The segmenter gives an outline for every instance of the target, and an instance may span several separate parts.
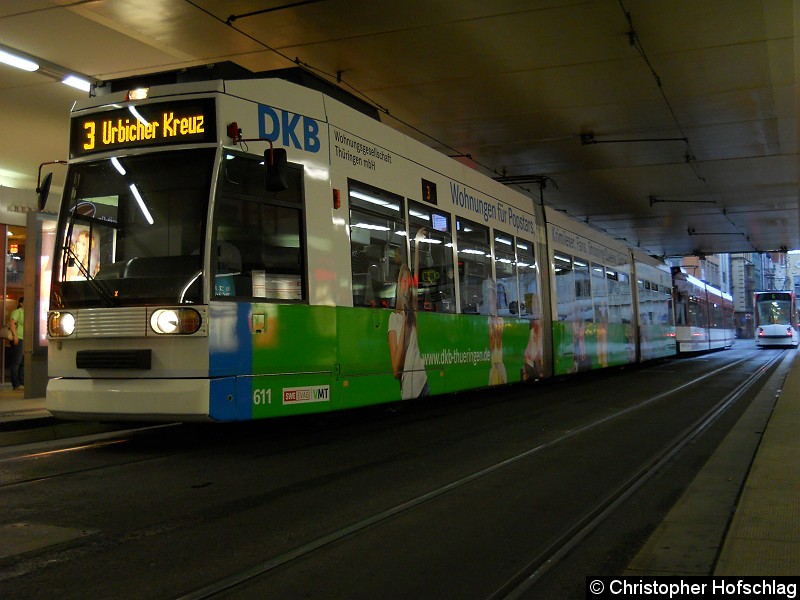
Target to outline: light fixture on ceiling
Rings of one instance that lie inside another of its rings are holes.
[[[19,51],[6,46],[0,45],[0,62],[28,72],[35,72],[50,77],[74,88],[90,93],[94,82],[90,78],[64,67]]]
[[[690,236],[701,236],[699,235],[708,236],[731,235],[735,235],[744,236],[744,234],[740,232],[698,232],[694,227],[687,227],[687,234]]]
[[[658,203],[686,203],[709,204],[716,204],[716,200],[699,200],[677,199],[664,199],[651,195],[649,197],[650,207]]]
[[[3,50],[0,50],[0,62],[29,72],[33,72],[39,70],[39,64],[31,60],[26,59]]]
[[[580,134],[580,137],[582,145],[620,143],[660,142],[681,142],[688,143],[688,138],[684,137],[643,138],[629,138],[607,139],[596,139],[595,134],[591,132]]]
[[[84,91],[88,93],[91,89],[91,82],[86,79],[81,78],[74,75],[69,75],[62,80],[62,84],[63,83],[77,89]]]

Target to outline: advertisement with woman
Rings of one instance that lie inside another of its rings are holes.
[[[68,281],[77,281],[92,278],[96,275],[99,269],[99,256],[98,245],[91,235],[89,229],[85,227],[75,226],[72,233],[70,245],[69,258],[67,265],[65,279]]]
[[[425,367],[425,363],[419,349],[416,312],[417,304],[417,289],[419,269],[419,240],[425,236],[425,230],[421,229],[416,235],[414,242],[415,250],[415,264],[413,277],[409,268],[404,264],[400,266],[396,291],[395,310],[389,315],[388,338],[393,374],[400,383],[402,400],[416,398],[430,394]]]

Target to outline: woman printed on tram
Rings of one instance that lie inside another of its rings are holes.
[[[522,381],[536,380],[543,377],[543,343],[541,319],[541,310],[540,301],[538,295],[532,293],[531,297],[530,320],[530,326],[528,342],[524,354],[524,360],[522,372]]]
[[[507,384],[507,375],[505,366],[503,362],[503,353],[502,338],[504,323],[504,319],[498,315],[498,297],[496,283],[492,280],[488,280],[488,303],[489,315],[488,319],[489,337],[489,345],[491,366],[489,380],[489,385]]]
[[[400,381],[402,399],[411,399],[430,395],[424,361],[418,347],[416,308],[417,303],[418,253],[415,253],[416,262],[414,276],[406,265],[402,264],[399,269],[395,303],[395,309],[389,316],[388,341],[394,377]],[[418,247],[419,241],[424,234],[424,228],[415,237],[415,251]]]

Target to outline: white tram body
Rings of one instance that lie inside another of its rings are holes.
[[[759,291],[754,293],[755,339],[757,347],[797,347],[800,339],[798,335],[798,318],[795,293],[790,291]]]

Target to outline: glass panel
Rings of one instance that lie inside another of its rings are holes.
[[[526,240],[517,240],[516,244],[518,277],[521,296],[520,309],[520,316],[531,319],[542,319],[542,311],[538,279],[538,271],[535,258],[534,243]]]
[[[692,295],[689,300],[689,320],[688,325],[695,327],[705,327],[706,323],[705,308],[706,310],[705,302],[701,303],[700,299]]]
[[[364,306],[394,308],[400,267],[407,263],[406,231],[403,216],[403,198],[350,180],[349,185],[350,223],[350,243],[354,306]]]
[[[223,163],[220,199],[216,211],[214,238],[215,244],[211,259],[214,280],[213,294],[218,297],[264,298],[275,300],[301,300],[305,298],[305,258],[303,234],[302,189],[302,167],[290,164],[287,190],[279,192],[267,192],[264,186],[263,158],[229,154]]]
[[[688,314],[689,309],[688,294],[682,291],[676,291],[675,298],[675,321],[677,326],[685,326],[689,325]]]
[[[593,322],[593,314],[591,290],[590,270],[587,262],[576,258],[574,259],[575,281],[576,306],[577,312],[574,318],[578,321],[589,322]]]
[[[458,250],[458,265],[461,307],[461,313],[482,314],[491,314],[486,295],[492,283],[491,249],[489,243],[489,228],[460,218],[457,220]]]
[[[452,234],[450,228],[450,215],[434,210],[415,202],[409,200],[409,225],[410,241],[413,264],[411,269],[417,274],[418,286],[418,305],[421,310],[444,312],[456,312],[454,271],[452,245]]]
[[[571,321],[575,319],[575,275],[572,266],[572,257],[565,255],[555,255],[554,260],[557,300],[557,317],[558,321]]]
[[[604,323],[608,322],[608,293],[606,285],[606,279],[605,266],[593,263],[591,267],[591,282],[594,311],[594,321],[597,323]]]
[[[214,152],[212,148],[106,159],[71,166],[67,178],[66,197],[70,198],[69,207],[59,227],[59,238],[54,259],[54,306],[112,306],[158,302],[181,303],[202,301],[202,253]]]
[[[622,306],[623,300],[620,289],[620,274],[616,271],[610,270],[606,270],[608,297],[608,323],[622,323]]]
[[[627,273],[618,272],[619,282],[618,288],[620,305],[620,316],[623,323],[633,323],[632,293],[631,290],[631,280]]]
[[[293,208],[272,205],[256,200],[227,197],[221,199],[215,236],[216,242],[216,257],[212,257],[214,272],[214,294],[219,297],[251,297],[286,300],[299,300],[303,298],[304,263],[301,239],[301,211]]]
[[[496,232],[494,240],[495,250],[495,269],[497,281],[498,315],[508,315],[519,316],[520,310],[519,292],[517,280],[517,269],[513,238]]]
[[[758,325],[782,324],[786,324],[790,322],[791,316],[791,307],[790,300],[762,300],[757,303],[758,321]]]

